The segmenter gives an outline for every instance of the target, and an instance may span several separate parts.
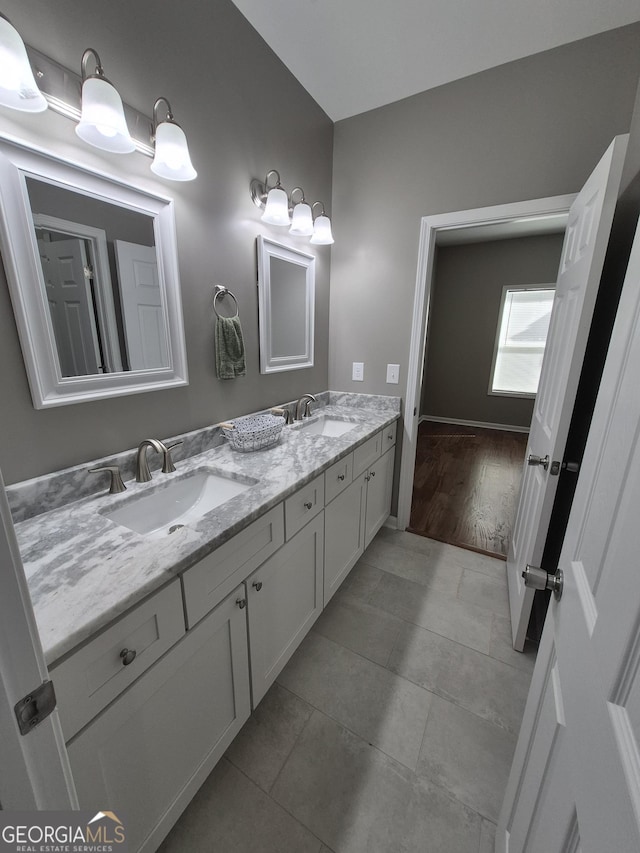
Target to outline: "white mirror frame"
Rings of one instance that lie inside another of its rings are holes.
[[[34,406],[39,409],[188,385],[188,375],[178,268],[173,199],[138,188],[106,174],[93,171],[11,137],[0,135],[0,245]],[[51,182],[65,188],[153,217],[160,286],[166,308],[166,326],[170,367],[73,377],[62,377],[51,321],[42,283],[42,272],[26,182],[27,177]]]
[[[312,367],[314,363],[315,282],[315,256],[300,251],[271,240],[260,235],[258,241],[259,332],[260,338],[260,370],[262,374]],[[273,354],[272,325],[271,274],[271,257],[303,267],[305,271],[305,315],[298,320],[303,327],[305,344],[303,352],[277,356]]]

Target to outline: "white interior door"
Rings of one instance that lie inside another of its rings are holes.
[[[156,248],[117,240],[113,242],[115,247],[130,370],[136,370],[169,366],[166,323],[162,297],[159,283]]]
[[[4,482],[0,473],[0,619],[0,808],[7,810],[61,810],[78,807],[62,731],[56,710],[29,733],[20,735],[14,711],[14,705],[48,678],[46,667],[4,488]]]
[[[559,563],[564,576],[564,595],[549,608],[499,823],[496,844],[497,853],[577,853],[636,853],[640,848],[640,596],[638,561],[640,542],[640,227],[636,234]]]
[[[565,446],[617,197],[628,136],[620,136],[613,141],[571,207],[565,235],[550,324],[524,465],[521,490],[507,560],[507,573],[514,649],[523,650],[535,590],[523,586],[522,573],[528,563],[540,566],[558,479],[551,472],[552,462],[563,462]],[[527,465],[529,455],[547,458],[548,467]]]
[[[38,247],[43,271],[46,294],[48,302],[63,376],[93,375],[99,372],[100,359],[94,309],[87,277],[88,263],[84,241],[74,238],[66,240],[46,242],[38,238]]]

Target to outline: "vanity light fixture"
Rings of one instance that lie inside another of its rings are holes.
[[[0,13],[0,105],[24,112],[41,112],[47,109],[47,102],[37,85],[29,61],[24,43],[18,32],[6,17]]]
[[[76,127],[76,133],[84,141],[93,146],[106,151],[118,153],[128,153],[134,151],[136,146],[130,135],[125,118],[122,101],[116,89],[105,76],[98,54],[92,47],[83,52],[81,65],[82,81],[82,109],[80,121]],[[95,69],[92,74],[88,74],[88,62],[93,57],[95,61]]]
[[[321,205],[322,209],[322,213],[317,216],[314,221],[314,226],[313,235],[310,240],[310,244],[321,245],[329,245],[334,243],[334,239],[332,235],[331,224],[329,217],[325,214],[324,204],[317,200],[312,206],[312,210],[317,205]]]
[[[306,201],[304,191],[301,187],[295,187],[289,197],[281,184],[278,170],[271,170],[267,173],[264,183],[256,179],[252,179],[250,185],[251,198],[256,206],[265,209],[261,220],[273,225],[284,226],[290,225],[289,233],[295,236],[311,236],[310,243],[318,245],[334,244],[329,217],[325,213],[324,204],[319,201],[310,206]],[[321,206],[321,213],[313,220],[313,210],[317,204]],[[271,175],[275,176],[275,185],[268,186]],[[296,201],[294,197],[297,192],[302,197]]]
[[[289,201],[286,191],[282,187],[278,170],[270,170],[267,174],[263,184],[256,180],[251,181],[251,193],[254,203],[259,207],[264,207],[264,212],[261,218],[265,223],[281,226],[290,226]],[[273,187],[269,187],[269,179],[271,175],[276,175],[276,182]]]
[[[312,236],[314,228],[312,213],[312,209],[305,199],[304,192],[301,187],[295,187],[291,193],[291,198],[293,206],[292,223],[288,232],[295,236]],[[294,202],[294,194],[300,191],[301,197],[300,202]]]
[[[152,137],[155,143],[155,156],[150,168],[154,173],[169,180],[182,181],[189,181],[197,178],[197,173],[191,162],[186,136],[181,127],[175,122],[169,102],[166,98],[160,97],[155,102],[153,109],[153,133]],[[158,119],[158,112],[159,108],[163,101],[166,106],[166,118]]]

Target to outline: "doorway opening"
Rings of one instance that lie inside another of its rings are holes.
[[[422,218],[418,259],[409,360],[398,498],[397,524],[399,529],[407,529],[410,520],[413,486],[428,328],[431,318],[431,297],[433,288],[437,247],[449,244],[481,242],[510,236],[529,235],[538,232],[561,230],[565,228],[569,209],[576,195],[565,195],[437,215]]]
[[[529,226],[534,233],[486,235],[485,239],[470,242],[466,233],[437,246],[430,297],[430,310],[419,414],[415,470],[409,531],[496,557],[506,558],[517,505],[528,433],[532,416],[563,243],[564,223],[553,220]]]

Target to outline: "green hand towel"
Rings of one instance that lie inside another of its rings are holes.
[[[232,379],[246,374],[245,351],[241,325],[238,316],[231,318],[217,317],[215,339],[216,361],[216,371],[218,379]]]

